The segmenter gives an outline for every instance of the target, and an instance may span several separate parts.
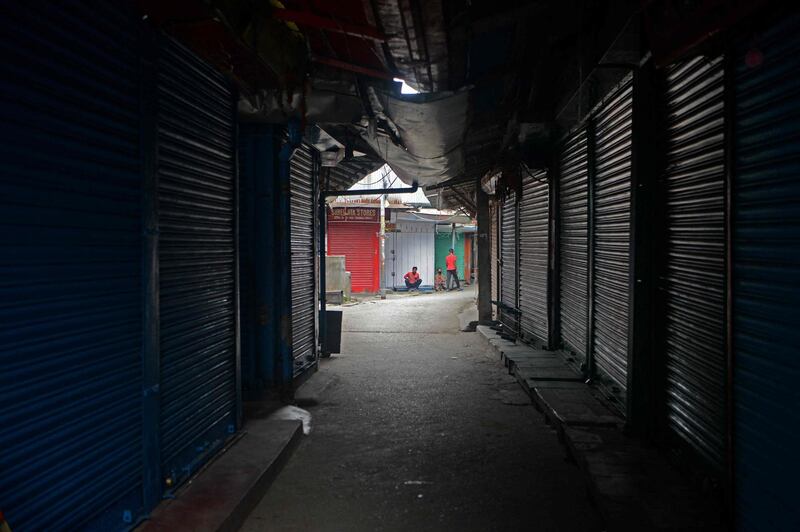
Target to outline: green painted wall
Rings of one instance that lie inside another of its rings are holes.
[[[435,271],[441,268],[444,275],[446,275],[446,267],[445,258],[448,254],[452,243],[452,237],[450,232],[445,233],[436,233],[435,238]],[[454,248],[457,258],[457,266],[458,274],[460,279],[464,279],[464,237],[463,233],[456,233],[456,244]]]

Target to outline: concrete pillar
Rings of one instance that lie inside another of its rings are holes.
[[[478,291],[478,315],[480,324],[486,324],[492,321],[491,284],[491,254],[489,234],[490,229],[489,196],[482,190],[479,178],[476,184],[477,206],[477,241]]]

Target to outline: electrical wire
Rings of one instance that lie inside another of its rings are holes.
[[[456,214],[445,219],[431,219],[423,217],[416,213],[412,212],[408,212],[405,214],[409,214],[418,219],[422,221],[446,223],[450,222],[455,219],[459,216],[465,216],[470,217],[463,209],[459,209],[461,214]]]
[[[385,193],[378,194],[374,196],[370,194],[366,194],[362,196],[351,196],[351,198],[356,198],[360,197],[360,198],[369,200],[370,199],[378,199],[385,194],[392,194],[388,191]],[[390,189],[395,182],[396,182],[398,178],[395,174],[395,178],[384,188]]]
[[[526,174],[531,178],[538,182],[543,183],[548,183],[549,181],[548,176],[547,178],[547,174],[545,171],[545,176],[543,179],[535,176],[531,174],[526,164],[522,163],[520,163],[520,168],[525,170]]]
[[[388,173],[383,175],[382,175],[379,181],[376,181],[368,183],[361,183],[359,182],[355,184],[360,184],[366,186],[370,186],[375,185],[379,183],[382,183],[384,178],[388,175]],[[388,172],[391,173],[391,172],[392,171]]]

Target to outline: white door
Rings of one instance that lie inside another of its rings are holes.
[[[403,277],[413,266],[417,266],[423,285],[432,286],[434,277],[434,232],[435,224],[429,223],[399,222],[396,227],[397,231],[386,234],[385,247],[386,258],[385,267],[385,279],[387,288],[404,287]]]

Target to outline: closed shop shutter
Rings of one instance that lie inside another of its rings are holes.
[[[800,529],[800,510],[797,503],[798,451],[800,447],[800,418],[798,384],[800,377],[800,331],[797,314],[800,303],[800,185],[797,168],[800,161],[800,16],[794,13],[780,23],[745,40],[735,59],[734,84],[734,145],[732,202],[733,210],[733,286],[732,311],[735,419],[735,477],[737,529],[744,531],[792,531]]]
[[[385,274],[386,288],[405,288],[404,275],[414,266],[418,266],[418,272],[422,280],[422,286],[433,286],[435,277],[434,261],[435,237],[435,224],[429,223],[397,222],[397,231],[386,234],[385,249],[386,257]]]
[[[601,377],[609,377],[615,386],[624,391],[627,387],[628,340],[630,318],[629,307],[631,276],[630,242],[631,206],[631,143],[633,95],[632,76],[629,75],[601,107],[594,119],[594,218],[592,226],[593,236],[593,325],[592,346],[595,366]]]
[[[666,73],[667,169],[662,178],[662,198],[666,228],[664,254],[661,262],[664,267],[659,283],[665,311],[664,329],[667,427],[714,464],[721,467],[724,452],[725,372],[724,326],[725,308],[725,190],[723,96],[723,62],[721,58],[710,59],[701,57],[672,66]]]
[[[549,343],[548,335],[549,229],[549,185],[546,171],[538,171],[523,179],[523,188],[520,209],[519,245],[520,265],[519,273],[520,279],[519,293],[520,321],[520,329],[525,338],[545,344]]]
[[[560,331],[563,348],[576,354],[583,360],[586,356],[588,325],[588,261],[589,257],[588,228],[588,153],[586,129],[580,129],[569,136],[561,151],[559,159],[559,215],[560,303]]]
[[[505,199],[502,205],[501,220],[500,250],[501,258],[501,301],[504,305],[501,314],[501,320],[507,331],[514,334],[518,333],[518,317],[515,311],[518,307],[517,294],[518,285],[517,242],[517,214],[518,206],[515,192],[511,192]]]
[[[315,256],[315,214],[314,181],[316,172],[313,149],[304,143],[295,152],[290,163],[291,215],[291,245],[292,343],[294,363],[295,378],[316,364],[316,312],[317,302]]]
[[[343,222],[339,223],[330,223],[328,231],[328,255],[340,255],[345,256],[345,268],[351,275],[351,288],[353,292],[377,292],[379,288],[379,277],[380,267],[378,251],[378,234],[380,230],[379,224],[371,222]]]
[[[499,258],[498,245],[499,241],[498,222],[499,211],[497,202],[493,201],[490,205],[490,227],[489,238],[491,269],[491,286],[490,291],[492,300],[499,301]],[[492,318],[497,320],[498,314],[496,305],[492,305]]]
[[[137,17],[126,15],[116,4],[38,2],[5,4],[0,26],[3,34],[4,70],[0,100],[0,149],[3,166],[0,187],[0,365],[3,385],[0,399],[0,507],[13,530],[116,530],[128,527],[143,513],[142,406],[142,183],[139,156],[139,65],[137,55]]]
[[[175,41],[164,39],[159,53],[158,86],[159,105],[158,126],[159,227],[161,346],[161,473],[175,484],[185,480],[221,445],[228,433],[234,431],[236,404],[236,313],[235,272],[236,268],[234,134],[233,97],[229,83],[217,72]]]

